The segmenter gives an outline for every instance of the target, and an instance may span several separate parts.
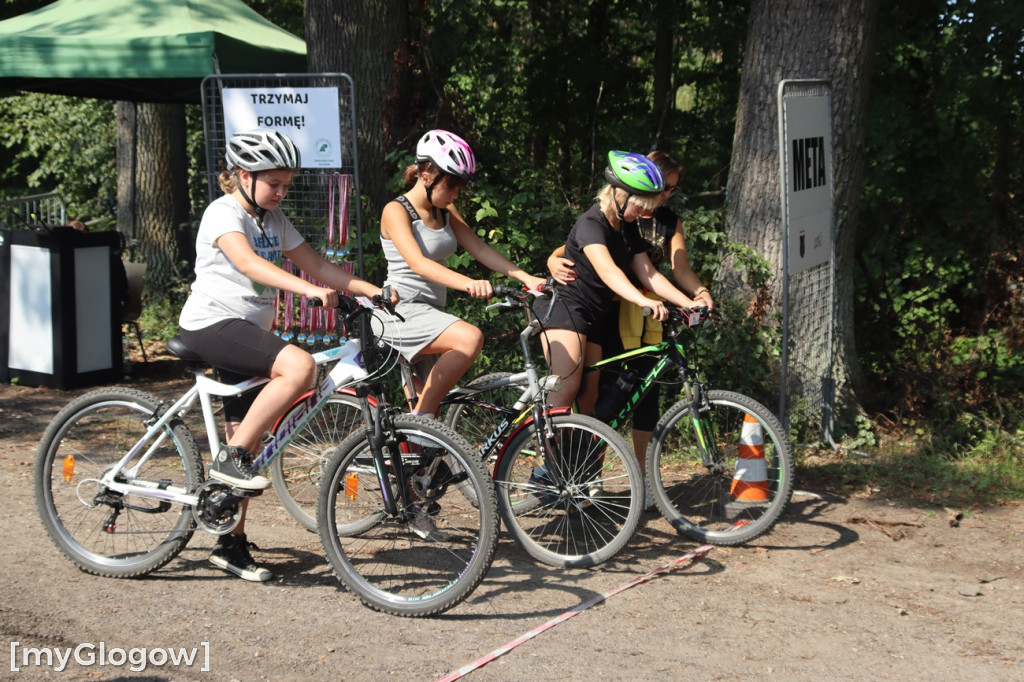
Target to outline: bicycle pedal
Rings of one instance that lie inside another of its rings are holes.
[[[255,490],[236,487],[230,487],[228,493],[235,497],[245,499],[257,497],[263,494],[264,490],[262,489]]]

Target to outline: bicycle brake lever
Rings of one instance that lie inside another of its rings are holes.
[[[484,310],[490,310],[498,308],[504,308],[511,309],[517,306],[507,301],[499,301],[494,303],[486,305]]]

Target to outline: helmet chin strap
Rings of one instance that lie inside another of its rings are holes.
[[[250,195],[245,190],[244,186],[239,181],[238,188],[243,198],[254,208],[256,215],[256,224],[265,240],[269,240],[264,230],[264,219],[267,209],[260,207]],[[255,194],[255,185],[258,171],[250,171],[251,183],[251,190],[254,197]]]
[[[613,192],[613,201],[615,205],[616,209],[616,213],[620,223],[624,223],[624,213],[629,201],[631,194],[627,194],[625,202],[621,205],[619,203],[617,199],[617,192]]]
[[[439,172],[430,184],[425,184],[426,195],[431,212],[431,217],[436,220],[437,216],[437,208],[432,201],[432,191],[435,185],[436,185],[442,176]]]

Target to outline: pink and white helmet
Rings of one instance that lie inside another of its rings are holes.
[[[443,172],[465,180],[470,180],[476,170],[474,154],[469,145],[460,137],[450,132],[442,130],[432,130],[421,136],[416,149],[417,162],[432,161]]]

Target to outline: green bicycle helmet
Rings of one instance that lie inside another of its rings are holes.
[[[665,189],[664,177],[658,165],[645,156],[637,153],[613,150],[608,153],[608,166],[604,173],[606,181],[612,186],[625,190],[630,194],[645,195],[657,195]]]

